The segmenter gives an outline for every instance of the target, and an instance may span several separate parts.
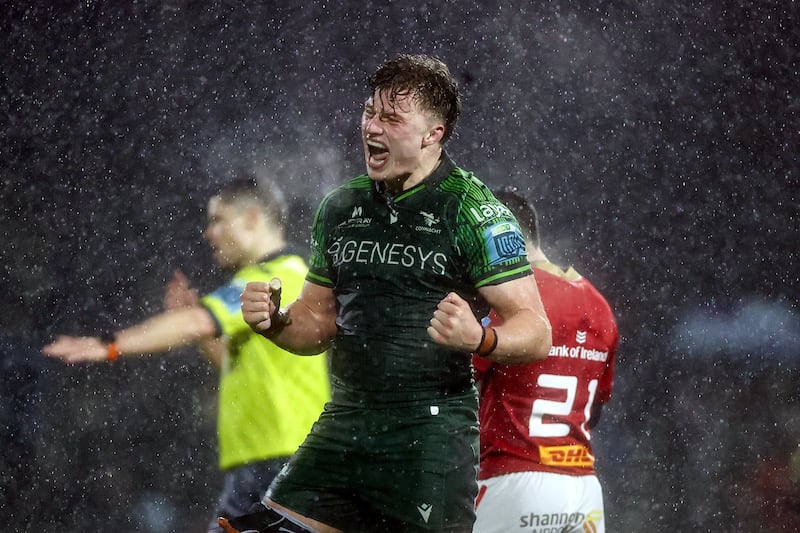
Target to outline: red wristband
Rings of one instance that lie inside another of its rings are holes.
[[[483,357],[487,357],[496,349],[498,340],[496,330],[491,327],[483,327],[482,332],[482,337],[478,347],[475,351],[476,354]]]
[[[112,342],[107,345],[107,354],[106,359],[109,361],[113,361],[117,360],[120,355],[120,353],[116,342]]]

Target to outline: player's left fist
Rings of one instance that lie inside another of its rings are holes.
[[[479,344],[481,339],[482,327],[474,315],[468,303],[456,293],[450,292],[439,302],[427,329],[429,336],[437,343],[457,350],[472,351]]]

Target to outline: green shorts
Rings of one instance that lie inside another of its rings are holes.
[[[266,493],[270,499],[301,514],[350,533],[384,531],[409,532],[428,531],[470,533],[475,518],[474,501],[477,493],[478,427],[474,396],[439,401],[436,405],[420,405],[374,409],[356,409],[328,404],[306,440]]]

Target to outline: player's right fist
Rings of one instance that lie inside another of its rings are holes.
[[[269,283],[263,282],[249,282],[240,296],[241,307],[243,318],[248,325],[257,333],[267,333],[272,325],[272,319],[279,309],[280,303],[280,281],[276,278]]]

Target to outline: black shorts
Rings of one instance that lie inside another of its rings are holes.
[[[385,531],[409,532],[426,531],[470,533],[474,519],[474,501],[477,493],[478,433],[474,396],[439,401],[435,404],[373,409],[356,409],[328,404],[306,440],[266,493],[272,500],[303,515],[351,533]]]

